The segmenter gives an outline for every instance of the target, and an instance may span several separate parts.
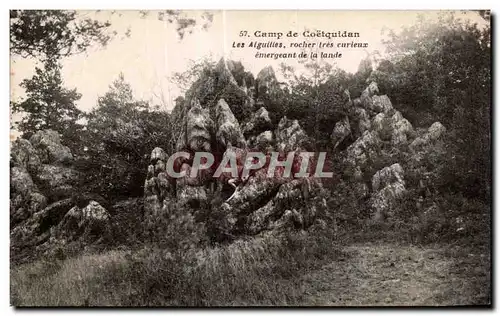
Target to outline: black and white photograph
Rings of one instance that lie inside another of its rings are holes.
[[[492,113],[492,15],[490,10],[182,10],[44,10],[10,9],[9,13],[10,147],[9,297],[12,308],[43,307],[446,307],[492,307]]]

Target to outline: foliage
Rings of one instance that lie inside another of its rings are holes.
[[[169,117],[167,113],[157,110],[145,102],[134,100],[130,85],[125,82],[124,76],[120,75],[104,96],[99,98],[97,106],[87,116],[88,122],[84,142],[86,149],[82,156],[79,167],[88,175],[86,185],[88,189],[109,198],[114,199],[120,196],[141,196],[143,192],[143,185],[151,151],[158,146],[163,147],[170,138]]]
[[[179,87],[184,92],[188,90],[194,82],[200,78],[204,72],[206,72],[211,69],[215,68],[216,63],[209,57],[206,57],[195,61],[191,60],[189,61],[189,65],[186,71],[182,72],[177,72],[172,75],[171,81]]]
[[[83,18],[79,19],[77,11],[59,10],[10,10],[10,48],[12,53],[24,57],[30,56],[43,59],[54,58],[56,59],[74,54],[83,52],[90,46],[95,43],[105,45],[110,40],[111,36],[106,32],[110,25],[110,22],[101,22],[87,18]]]
[[[158,20],[168,22],[176,25],[176,31],[181,41],[186,34],[192,34],[195,26],[201,24],[201,29],[206,30],[210,27],[213,21],[213,14],[209,11],[203,11],[197,20],[197,18],[189,16],[180,10],[161,10],[156,12]],[[149,15],[150,15],[150,11],[140,11],[141,18],[144,18]]]
[[[347,114],[345,110],[345,105],[347,101],[344,89],[347,89],[349,84],[349,75],[343,70],[336,68],[330,64],[325,62],[314,60],[308,60],[303,63],[305,71],[296,75],[296,71],[293,67],[282,64],[281,69],[283,75],[287,80],[287,92],[280,101],[284,108],[283,111],[288,118],[294,119],[298,119],[300,124],[312,139],[317,150],[326,149],[330,144],[330,136],[333,130],[333,126]]]
[[[387,44],[391,59],[380,64],[378,71],[380,77],[395,78],[381,83],[381,90],[388,92],[397,108],[416,126],[429,126],[435,121],[439,121],[450,130],[451,139],[448,145],[447,175],[454,175],[451,181],[457,189],[466,191],[468,196],[479,196],[488,200],[491,180],[490,152],[491,72],[491,42],[489,24],[481,27],[476,24],[462,23],[452,13],[441,15],[437,21],[428,21],[422,17],[417,24],[406,28],[400,33],[390,32]]]
[[[180,251],[152,246],[145,246],[137,251],[110,251],[100,254],[87,254],[63,261],[39,262],[14,269],[12,280],[12,303],[18,306],[36,305],[51,306],[57,305],[72,306],[197,306],[288,305],[301,304],[306,297],[300,277],[327,263],[345,259],[346,255],[339,248],[338,244],[325,239],[326,235],[316,234],[291,233],[283,237],[268,235],[246,241],[242,240],[228,245],[219,245],[202,249],[184,249]]]

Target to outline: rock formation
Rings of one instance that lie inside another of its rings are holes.
[[[332,134],[332,142],[334,145],[333,149],[335,149],[349,136],[351,132],[349,120],[347,116],[344,119],[336,123]]]
[[[164,171],[164,167],[169,157],[163,149],[155,148],[151,154],[151,164],[148,168],[145,184],[145,207],[146,221],[154,222],[156,218],[168,215],[170,205],[174,205],[195,211],[208,205],[210,196],[220,197],[225,201],[219,208],[225,215],[222,225],[233,235],[241,233],[256,234],[264,230],[272,229],[282,222],[284,214],[296,214],[285,217],[295,221],[295,225],[306,227],[313,224],[316,212],[325,211],[326,203],[318,197],[322,189],[321,182],[317,180],[284,179],[277,168],[278,178],[267,178],[267,169],[258,170],[247,178],[235,177],[229,173],[224,173],[218,178],[211,177],[213,170],[206,170],[199,179],[186,177],[177,179],[170,178]],[[206,91],[197,90],[198,84],[207,85],[210,80],[195,83],[186,96],[183,109],[176,107],[173,112],[174,120],[179,128],[179,136],[173,148],[191,153],[202,151],[211,151],[219,164],[227,155],[233,155],[238,163],[238,170],[245,163],[243,159],[248,150],[273,151],[287,152],[296,151],[295,159],[299,165],[299,153],[309,146],[308,137],[297,121],[283,117],[274,129],[267,110],[261,103],[253,101],[252,89],[246,80],[241,80],[242,88],[233,76],[235,66],[232,62],[221,60],[217,65],[212,76],[217,79],[210,88],[206,87],[210,92],[212,99],[206,98]],[[279,85],[272,69],[268,67],[260,72],[255,82],[255,89],[261,98],[278,91]],[[178,160],[179,169],[191,173],[192,157]],[[242,92],[247,94],[243,97],[248,108],[243,109],[239,103]],[[249,110],[250,114],[242,117],[237,114]],[[255,110],[250,104],[261,104]]]
[[[422,152],[428,150],[447,131],[441,123],[435,122],[426,132],[419,136],[409,121],[398,111],[394,108],[388,96],[384,95],[378,95],[379,91],[376,82],[371,82],[368,87],[364,90],[359,98],[354,99],[349,109],[349,121],[347,117],[338,122],[335,126],[332,139],[334,147],[348,134],[348,127],[354,129],[353,134],[360,135],[345,151],[345,164],[351,167],[352,173],[352,180],[356,182],[355,188],[359,191],[365,191],[370,198],[369,206],[374,220],[379,221],[389,218],[393,215],[395,209],[407,190],[405,186],[404,171],[401,164],[413,160],[421,160]],[[372,175],[370,184],[363,181],[371,175],[366,173],[376,164],[381,161],[393,161],[377,171]],[[393,153],[408,150],[404,148],[410,148],[408,161],[394,161]],[[359,123],[354,126],[348,125],[348,121]]]
[[[77,191],[75,187],[79,180],[80,174],[72,168],[73,156],[69,148],[61,144],[60,136],[50,129],[36,132],[29,140],[23,139],[18,139],[12,144],[11,155],[11,191],[10,195],[11,249],[15,251],[22,250],[32,251],[37,250],[43,251],[50,250],[54,244],[54,240],[64,243],[75,241],[86,231],[95,231],[96,227],[107,221],[109,217],[105,209],[93,200],[81,210],[77,205],[73,196]]]
[[[267,102],[282,91],[272,68],[267,66],[255,78],[243,70],[242,64],[222,59],[214,68],[204,71],[177,103],[171,114],[172,141],[165,148],[153,148],[145,175],[143,204],[145,222],[150,224],[167,222],[175,208],[196,215],[204,210],[221,213],[219,226],[227,236],[253,235],[285,229],[306,229],[318,222],[318,215],[336,212],[328,208],[326,186],[332,184],[323,179],[311,178],[283,177],[283,168],[276,168],[273,179],[267,176],[269,165],[269,152],[279,152],[283,160],[287,153],[292,153],[294,171],[301,165],[301,152],[312,151],[311,141],[298,121],[272,112],[273,121],[266,107]],[[113,217],[104,207],[93,199],[77,205],[72,197],[79,175],[72,167],[73,156],[69,148],[62,145],[58,134],[53,131],[39,131],[30,140],[20,139],[13,144],[11,154],[11,239],[13,249],[48,249],[53,245],[70,242],[97,243]],[[376,82],[371,82],[359,97],[352,99],[348,89],[343,92],[344,112],[331,131],[331,145],[337,158],[347,165],[350,187],[363,202],[374,220],[380,221],[391,217],[408,190],[405,180],[406,161],[401,160],[401,153],[417,157],[442,138],[447,129],[438,121],[422,133],[415,129],[392,104],[388,96],[380,94]],[[246,152],[259,151],[267,154],[265,166],[245,176],[241,174]],[[195,152],[211,152],[215,157],[214,167],[201,170],[194,178],[193,157]],[[229,157],[234,157],[238,167],[237,176],[225,171],[220,177],[213,177],[216,167]],[[176,178],[167,172],[169,158],[176,152],[185,152],[189,156],[176,158],[173,166],[174,172],[186,172],[186,177]],[[135,137],[132,129],[130,137]]]

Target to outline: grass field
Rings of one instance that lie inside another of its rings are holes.
[[[160,250],[145,249],[141,251],[111,251],[94,255],[89,254],[53,262],[40,261],[15,267],[11,271],[11,303],[16,306],[167,306],[178,305],[201,306],[296,305],[327,306],[446,306],[490,304],[490,256],[486,250],[479,248],[469,249],[458,244],[451,246],[436,245],[423,247],[393,243],[354,243],[343,247],[324,240],[313,240],[299,235],[284,241],[269,237],[236,242],[232,244],[198,251],[189,251],[182,255],[171,254]]]

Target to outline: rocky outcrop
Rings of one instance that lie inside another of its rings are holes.
[[[393,111],[393,107],[391,102],[387,95],[377,96],[379,95],[373,95],[372,98],[372,106],[371,110],[378,113],[383,113],[389,116],[392,111]]]
[[[344,119],[336,123],[332,134],[332,143],[334,144],[334,148],[335,150],[338,146],[340,144],[350,135],[351,131],[348,117],[345,117]]]
[[[12,167],[11,170],[11,194],[23,196],[29,195],[36,187],[30,175],[27,170],[21,167]]]
[[[189,149],[193,151],[211,151],[211,134],[214,128],[214,123],[210,116],[208,109],[203,109],[197,99],[195,99],[190,109],[186,115],[185,125],[182,126],[183,132],[179,138],[176,146],[178,150]]]
[[[234,69],[234,63],[223,58],[216,64],[215,71],[216,72],[218,81],[226,85],[229,85],[238,86],[237,82],[232,74],[231,69]]]
[[[266,152],[273,148],[274,141],[273,137],[273,133],[270,131],[266,131],[259,134],[260,135],[250,137],[248,143],[250,148],[255,148],[262,151],[262,152]]]
[[[47,198],[40,193],[27,170],[21,167],[13,167],[11,170],[11,174],[10,205],[10,221],[12,226],[28,218],[34,213],[46,206],[47,202]]]
[[[378,86],[375,82],[371,82],[367,88],[363,91],[360,97],[361,105],[366,109],[371,111],[376,112],[374,105],[373,99],[372,98],[375,94],[379,92]]]
[[[146,218],[155,218],[161,215],[164,204],[168,204],[171,199],[175,196],[175,181],[168,176],[165,169],[168,157],[164,150],[161,148],[157,147],[153,149],[150,158],[150,164],[148,168],[147,175],[144,186],[144,209]]]
[[[358,122],[356,133],[361,134],[347,149],[345,155],[345,162],[353,169],[352,178],[355,182],[352,187],[355,191],[363,192],[360,196],[369,197],[369,205],[372,211],[373,218],[378,221],[390,218],[406,191],[405,183],[403,177],[403,168],[396,158],[409,146],[412,159],[419,161],[421,156],[420,152],[441,137],[446,129],[438,122],[434,123],[425,133],[416,138],[417,133],[410,122],[398,111],[393,107],[389,98],[385,95],[378,96],[379,89],[376,83],[372,82],[362,93],[360,97],[355,99],[349,113],[351,119]],[[371,176],[372,165],[383,161],[392,163],[391,165],[380,170]],[[371,183],[365,181],[368,177],[372,177]],[[338,128],[340,137],[341,124]],[[371,184],[371,189],[367,185]]]
[[[276,78],[275,72],[271,66],[267,66],[260,71],[257,76],[256,79],[257,84],[256,85],[258,96],[261,97],[266,94],[271,95],[275,93],[279,90],[279,84]]]
[[[399,163],[397,163],[379,170],[373,177],[372,184],[373,193],[370,204],[373,210],[373,217],[375,221],[381,221],[391,217],[402,198],[403,198],[406,191],[404,179],[404,173],[403,169]]]
[[[285,115],[279,122],[276,132],[277,150],[285,152],[292,151],[302,147],[303,148],[308,146],[309,140],[304,130],[300,126],[297,120],[289,120]]]
[[[220,99],[218,103],[215,111],[217,128],[216,135],[217,141],[225,147],[232,146],[243,148],[247,147],[246,146],[246,141],[241,129],[238,121],[227,104],[224,99]]]
[[[19,194],[26,195],[34,190],[36,192],[40,191],[44,195],[56,195],[69,196],[70,192],[73,188],[74,184],[78,181],[79,175],[74,169],[69,166],[73,159],[73,157],[69,148],[61,144],[59,134],[51,130],[46,130],[35,133],[31,138],[30,141],[23,139],[16,140],[12,145],[11,154],[11,183],[13,195]],[[20,177],[25,180],[23,184],[19,181]],[[27,190],[30,192],[23,192]]]
[[[373,130],[377,132],[380,136],[383,132],[385,127],[390,125],[390,122],[387,122],[387,118],[385,114],[383,113],[378,113],[372,120],[371,125]]]
[[[403,169],[399,163],[397,163],[390,166],[384,168],[380,170],[373,176],[372,181],[372,190],[377,191],[382,188],[383,188],[392,183],[397,182],[404,184],[404,179],[403,177],[404,173]]]
[[[246,124],[243,128],[243,133],[247,138],[251,135],[257,135],[265,131],[272,129],[272,124],[269,115],[268,111],[263,107],[261,107],[253,114],[251,118]]]
[[[204,208],[216,197],[224,201],[217,211],[225,214],[221,226],[225,227],[225,234],[255,233],[275,227],[275,223],[286,221],[283,216],[291,212],[298,216],[292,216],[305,227],[312,223],[316,207],[310,207],[309,200],[313,199],[322,184],[318,181],[305,195],[302,181],[283,177],[283,167],[275,170],[275,178],[267,178],[267,169],[263,168],[243,177],[241,173],[247,151],[258,149],[264,152],[277,151],[284,153],[291,151],[300,152],[310,147],[309,139],[297,120],[290,120],[283,116],[277,127],[273,126],[269,113],[263,105],[264,100],[271,94],[279,91],[279,85],[271,67],[261,70],[255,81],[255,89],[248,85],[251,81],[238,64],[227,61],[220,61],[213,71],[207,73],[209,77],[203,77],[192,86],[186,94],[186,99],[175,108],[172,114],[175,128],[179,127],[178,136],[173,147],[176,151],[183,150],[191,153],[199,151],[211,151],[216,159],[216,166],[194,178],[190,177],[193,157],[186,159],[178,159],[174,167],[179,171],[185,171],[188,176],[176,179],[170,177],[164,172],[168,156],[163,149],[155,148],[151,154],[151,163],[148,168],[144,188],[144,197],[145,220],[151,223],[168,216],[171,206],[180,207],[191,213]],[[229,155],[233,155],[238,165],[238,176],[225,171],[220,177],[213,178],[213,173],[216,168]],[[241,91],[246,94],[244,109],[250,111],[248,115],[240,115],[244,112],[238,100]],[[202,95],[198,88],[205,85],[212,100],[206,94]],[[253,89],[260,100],[253,100]],[[300,164],[300,160],[296,155],[294,163]]]
[[[24,221],[12,228],[10,233],[11,239],[11,248],[16,249],[30,248],[41,244],[49,240],[51,233],[51,228],[56,227],[61,221],[65,215],[71,208],[73,204],[73,199],[65,199],[54,203],[34,213]]]
[[[349,165],[354,166],[363,166],[367,164],[370,159],[374,159],[378,154],[380,147],[381,140],[378,135],[375,131],[365,131],[361,137],[357,139],[354,143],[349,146],[346,151],[346,161]]]
[[[97,201],[90,201],[86,207],[82,208],[75,206],[66,213],[58,225],[53,228],[51,232],[51,239],[62,241],[65,243],[78,240],[82,241],[91,242],[98,239],[109,223],[110,217],[108,211],[101,206]]]
[[[446,128],[439,122],[434,122],[423,135],[414,139],[408,147],[414,152],[421,150],[423,150],[431,145],[441,138],[446,132]]]
[[[30,138],[30,142],[35,150],[37,155],[42,163],[49,164],[65,164],[69,163],[73,160],[73,156],[70,150],[67,146],[62,145],[60,137],[58,133],[52,130],[43,130],[37,132]]]
[[[243,71],[240,64],[222,58],[214,68],[206,68],[198,79],[191,86],[186,92],[185,98],[178,98],[176,105],[172,111],[171,119],[172,125],[172,137],[173,141],[169,148],[165,148],[168,152],[176,150],[176,145],[181,146],[178,141],[186,133],[187,115],[193,106],[199,104],[202,108],[210,111],[210,119],[215,123],[217,123],[213,110],[223,98],[232,113],[240,123],[249,118],[252,110],[254,101],[251,96],[253,95],[253,87],[248,87],[244,89],[235,78],[235,74],[241,83],[245,82],[245,85],[253,82],[253,78],[250,74]]]
[[[73,156],[69,148],[61,144],[60,136],[55,131],[45,130],[36,132],[29,140],[19,139],[12,144],[11,155],[11,191],[10,195],[11,233],[11,247],[14,255],[26,252],[43,252],[50,251],[55,246],[54,239],[59,244],[64,244],[77,240],[76,235],[82,230],[91,232],[98,239],[100,232],[94,228],[110,218],[105,209],[95,201],[80,209],[78,205],[83,201],[76,187],[80,179],[80,174],[72,168]],[[70,219],[76,216],[76,214],[80,214],[77,226],[69,225]],[[85,239],[85,242],[93,242],[93,240]]]
[[[366,110],[363,108],[356,106],[353,111],[354,115],[355,116],[358,123],[357,128],[357,129],[361,135],[366,131],[370,130],[371,128],[371,123],[370,118]]]
[[[400,112],[396,111],[392,118],[391,126],[392,130],[392,135],[391,139],[392,143],[396,146],[400,145],[407,144],[409,139],[412,137],[414,132],[411,123],[407,119],[403,118]]]
[[[49,130],[36,132],[31,138],[31,142],[25,139],[18,139],[12,144],[11,153],[10,205],[11,225],[16,225],[25,220],[45,207],[48,203],[61,198],[68,197],[71,193],[74,184],[78,179],[79,175],[72,169],[68,165],[73,158],[69,148],[61,144],[59,135],[53,131]]]
[[[41,163],[40,159],[35,149],[31,143],[27,139],[18,138],[13,144],[11,150],[11,163],[22,168],[27,171],[36,172]]]
[[[271,230],[281,225],[277,221],[283,217],[292,222],[296,228],[305,228],[311,226],[319,212],[325,212],[327,207],[325,199],[316,194],[322,189],[320,183],[314,180],[299,180],[295,179],[280,186],[276,194],[266,204],[250,214],[246,219],[245,225],[246,231],[252,234],[256,234],[264,230]]]
[[[37,181],[39,187],[45,192],[49,192],[52,197],[62,198],[71,196],[74,191],[74,186],[78,180],[79,174],[73,169],[69,167],[57,165],[43,164],[39,169],[39,171],[34,176]]]

